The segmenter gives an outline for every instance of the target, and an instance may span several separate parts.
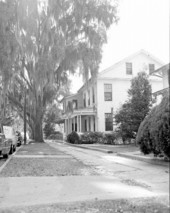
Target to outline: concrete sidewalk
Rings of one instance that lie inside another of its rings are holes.
[[[117,152],[116,149],[117,148],[122,147],[122,144],[121,146],[115,145],[115,151],[113,151],[113,145],[112,148],[108,146],[108,148],[106,148],[106,146],[101,147],[101,148],[89,145],[82,145],[72,144],[65,142],[63,143],[67,145],[83,149],[87,149],[97,151],[104,153],[112,154],[114,153],[121,157],[123,157],[135,160],[143,161],[151,164],[165,166],[165,167],[169,167],[170,166],[170,162],[167,162],[160,158],[153,157],[152,155],[145,155],[140,152],[141,151],[136,151],[132,152],[130,149],[130,151],[125,153],[121,152]]]
[[[0,208],[10,208],[14,206],[25,206],[43,204],[47,204],[67,202],[84,201],[88,200],[113,199],[129,198],[148,197],[166,195],[159,192],[153,192],[147,189],[137,186],[133,186],[125,184],[118,179],[112,176],[67,176],[61,177],[18,177],[0,178],[0,193],[1,191],[0,200]]]

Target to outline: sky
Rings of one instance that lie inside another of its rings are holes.
[[[130,55],[142,49],[147,51],[165,63],[169,63],[169,51],[170,47],[169,42],[170,37],[169,33],[170,29],[170,15],[169,11],[170,7],[169,0],[119,0],[118,10],[119,22],[115,25],[114,23],[110,28],[107,33],[108,39],[107,44],[104,45],[102,49],[103,50],[102,59],[99,70],[99,72],[111,66],[117,62]],[[73,76],[72,81],[72,87],[71,89],[72,93],[76,93],[83,83],[80,77],[76,76]]]

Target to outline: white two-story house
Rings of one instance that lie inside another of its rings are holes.
[[[115,126],[114,121],[114,116],[115,112],[119,110],[120,106],[127,100],[128,96],[127,92],[130,87],[131,83],[131,79],[136,76],[138,72],[145,71],[148,75],[163,65],[161,61],[145,51],[142,50],[124,59],[99,73],[98,74],[96,79],[90,79],[87,83],[82,86],[76,94],[63,98],[63,111],[64,129],[65,133],[67,134],[74,130],[78,132],[95,131],[105,132],[109,131],[113,131]],[[152,92],[157,91],[162,89],[162,78],[155,76],[150,76],[149,78],[152,88]]]

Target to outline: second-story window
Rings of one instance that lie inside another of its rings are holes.
[[[72,102],[73,106],[73,109],[78,109],[78,105],[77,100],[73,100]]]
[[[149,64],[149,74],[150,74],[155,71],[155,65],[153,64]]]
[[[94,105],[95,102],[95,97],[94,86],[92,89],[92,99]]]
[[[112,101],[112,84],[104,84],[104,100],[107,101]]]
[[[84,103],[84,107],[86,107],[86,93],[84,93],[83,98]]]
[[[132,75],[132,63],[128,62],[126,64],[126,74],[128,75]]]
[[[88,106],[90,106],[90,90],[88,90]]]

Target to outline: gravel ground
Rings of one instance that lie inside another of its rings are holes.
[[[13,212],[22,213],[169,213],[169,209],[165,203],[160,201],[160,198],[158,202],[158,198],[140,198],[136,199],[132,199],[124,200],[126,199],[116,200],[103,200],[105,201],[97,200],[93,201],[79,202],[63,204],[43,205],[40,206],[22,207],[10,209],[6,209],[0,210],[0,213],[15,213]]]
[[[45,143],[30,143],[26,145],[23,145],[16,154],[17,155],[63,155],[64,153],[53,148],[47,144]]]
[[[12,177],[33,176],[57,176],[78,175],[96,175],[96,174],[91,166],[84,165],[83,163],[73,158],[68,159],[62,158],[16,158],[14,156],[2,171],[1,170],[0,177]]]

